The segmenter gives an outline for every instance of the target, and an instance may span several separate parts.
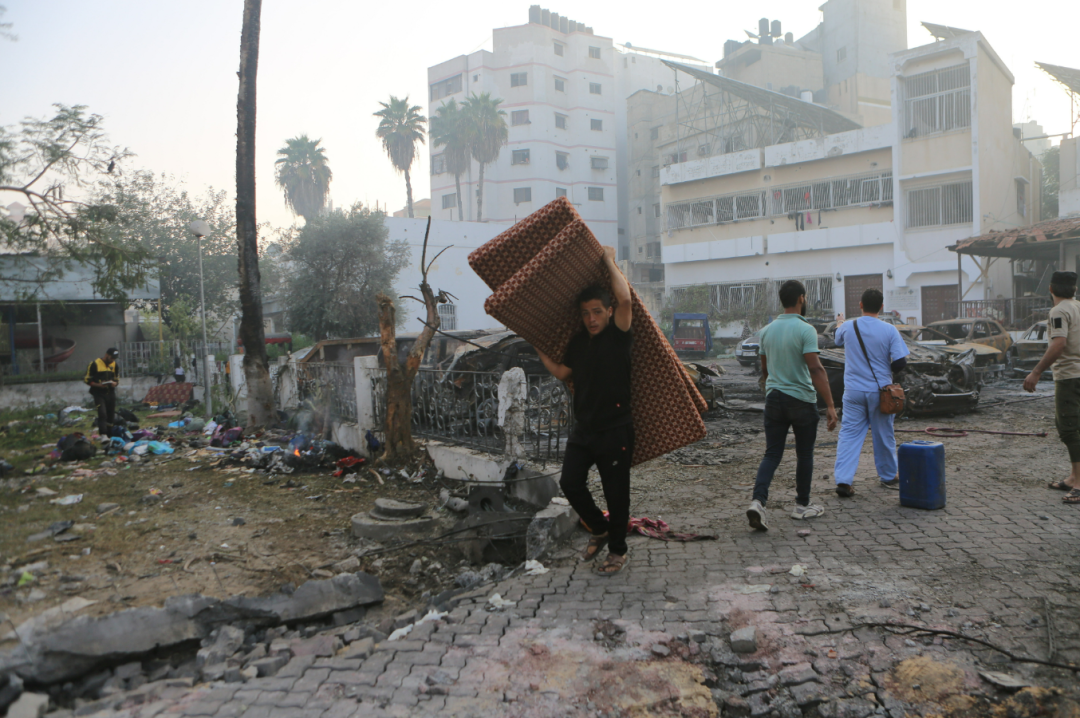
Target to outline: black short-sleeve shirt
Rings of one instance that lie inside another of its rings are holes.
[[[604,330],[593,338],[584,328],[571,340],[562,363],[572,370],[575,419],[577,429],[588,434],[631,423],[631,359],[632,331],[621,331],[612,319]]]

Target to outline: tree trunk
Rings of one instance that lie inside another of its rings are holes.
[[[415,372],[410,376],[397,357],[395,308],[392,298],[380,292],[376,297],[379,309],[380,342],[387,374],[386,413],[385,460],[391,462],[412,454],[416,450],[411,431],[411,385]]]
[[[422,251],[421,264],[422,280],[420,286],[427,317],[425,326],[410,350],[403,364],[398,359],[396,336],[395,307],[391,298],[381,292],[376,297],[379,309],[380,344],[387,373],[386,447],[383,459],[388,463],[410,458],[416,449],[411,430],[412,400],[411,389],[424,355],[440,323],[437,307],[440,301],[447,301],[442,292],[436,297],[427,281],[426,251],[431,222],[429,216]]]
[[[244,347],[244,370],[248,396],[248,426],[266,426],[275,422],[272,386],[269,374],[269,363],[266,351],[261,299],[255,190],[256,84],[260,28],[261,0],[245,0],[241,44],[237,113],[238,117],[236,167],[236,214],[238,249],[239,295],[242,311],[239,335]]]
[[[407,167],[404,171],[407,193],[407,212],[409,218],[414,218],[412,192],[410,171]]]
[[[460,176],[460,172],[455,173],[456,197],[459,213],[458,221],[464,221],[463,210],[463,201],[461,191]]]
[[[479,165],[479,178],[477,200],[477,220],[478,222],[482,221],[482,207],[484,184],[484,170],[485,164],[481,162]]]

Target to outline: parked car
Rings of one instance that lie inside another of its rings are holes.
[[[976,352],[982,357],[989,357],[988,361],[995,361],[1003,363],[1013,342],[1010,336],[1003,326],[995,320],[986,318],[966,318],[934,322],[926,326],[919,334],[918,343],[924,346],[935,346],[954,353],[965,350],[969,344],[990,347],[993,351],[981,349]]]
[[[757,363],[760,346],[760,337],[757,333],[738,343],[735,353],[736,358],[740,365],[745,366],[751,366]]]
[[[1046,321],[1040,321],[1031,326],[1013,346],[1008,353],[1008,364],[1015,374],[1026,374],[1032,370],[1045,353],[1049,345],[1048,326]]]

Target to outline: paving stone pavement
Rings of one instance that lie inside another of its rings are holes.
[[[948,443],[948,506],[936,512],[900,507],[897,494],[861,478],[852,499],[839,499],[828,481],[815,480],[814,500],[825,504],[825,516],[808,522],[789,519],[792,457],[786,457],[773,491],[769,532],[751,532],[743,513],[762,440],[749,444],[744,461],[687,473],[674,493],[654,488],[635,494],[635,516],[653,503],[676,529],[716,532],[717,540],[681,543],[631,537],[629,569],[613,577],[597,576],[587,565],[565,562],[541,576],[518,576],[467,594],[444,620],[419,625],[403,640],[382,642],[368,659],[296,657],[275,676],[241,682],[144,692],[153,702],[113,704],[99,715],[286,717],[406,716],[835,715],[906,715],[902,689],[889,686],[889,671],[901,660],[922,656],[967,667],[1005,671],[1076,693],[1075,681],[1066,671],[1011,663],[993,651],[949,638],[900,636],[858,624],[890,620],[962,631],[1027,656],[1080,663],[1080,507],[1065,505],[1045,487],[1046,478],[1066,465],[1053,433],[1048,440],[974,436]],[[726,646],[729,632],[752,624],[757,629],[757,652],[733,655]],[[1019,430],[1046,429],[1045,407],[1000,420]],[[514,606],[490,611],[486,598],[497,591]],[[817,475],[828,474],[833,449],[820,449]],[[860,476],[872,465],[866,444]],[[950,423],[975,427],[978,416]],[[969,692],[989,690],[969,678]],[[804,575],[791,575],[794,565],[804,566]]]

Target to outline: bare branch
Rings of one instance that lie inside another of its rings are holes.
[[[422,283],[426,283],[427,279],[427,269],[425,268],[426,260],[426,253],[431,225],[431,218],[429,215],[426,227],[424,240],[422,248],[422,254],[420,266],[422,273]]]
[[[431,261],[431,262],[424,271],[423,274],[426,280],[427,273],[432,265],[436,262],[439,256],[444,252],[453,247],[453,245],[449,245],[443,248]]]

